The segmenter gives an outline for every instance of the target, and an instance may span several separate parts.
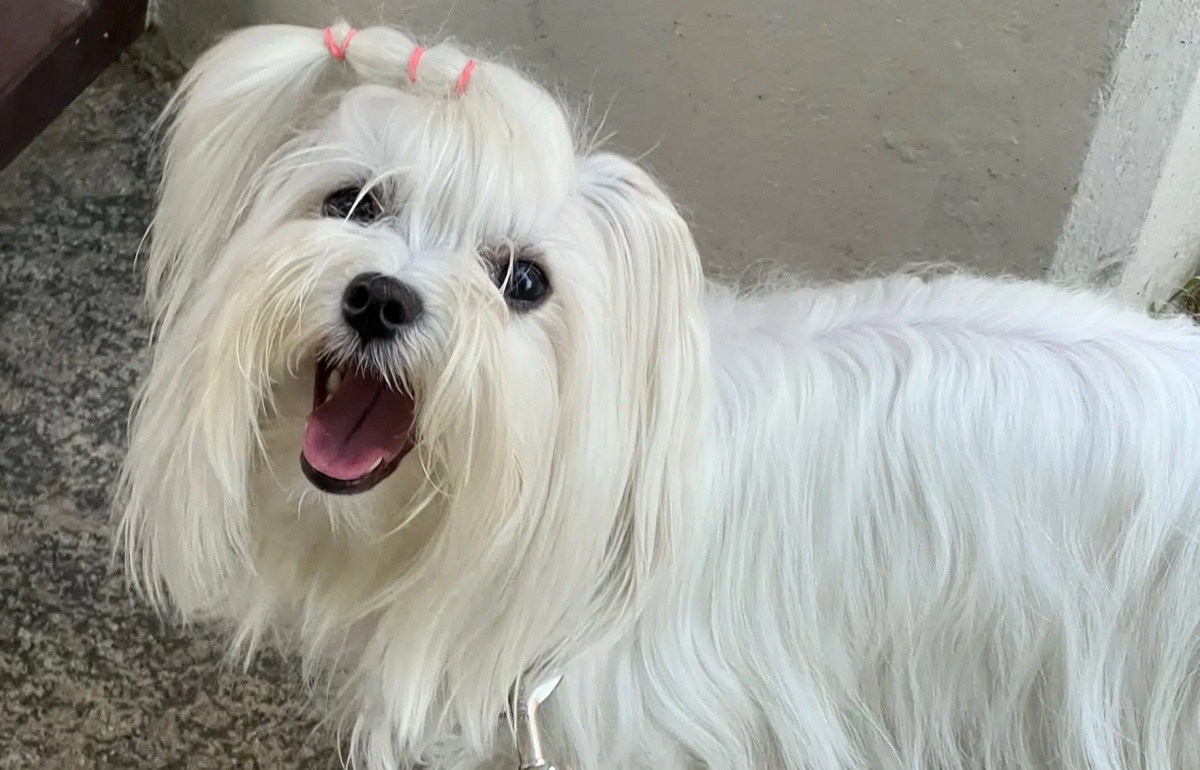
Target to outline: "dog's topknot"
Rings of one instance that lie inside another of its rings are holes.
[[[332,59],[347,62],[364,80],[389,85],[405,85],[414,90],[463,96],[473,82],[478,62],[452,43],[445,42],[427,49],[396,29],[381,26],[358,30],[341,20],[323,30],[323,42]]]

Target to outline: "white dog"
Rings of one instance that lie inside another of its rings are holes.
[[[554,98],[513,70],[441,44],[424,50],[394,29],[270,27],[244,29],[221,42],[192,69],[172,107],[164,178],[147,268],[156,332],[153,362],[136,408],[120,506],[121,546],[148,599],[186,619],[226,622],[238,653],[286,642],[347,728],[361,767],[513,768],[515,749],[505,715],[509,686],[526,672],[564,674],[543,715],[550,757],[576,770],[806,768],[825,770],[1200,769],[1200,332],[1184,319],[1156,320],[1085,292],[956,275],[868,280],[843,285],[737,292],[707,283],[689,229],[661,187],[631,161],[589,147]]]

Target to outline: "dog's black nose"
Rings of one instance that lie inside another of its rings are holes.
[[[423,311],[423,304],[419,295],[410,287],[394,278],[377,273],[362,273],[354,278],[347,287],[342,297],[342,314],[347,324],[357,332],[363,341],[384,340],[396,337],[405,327],[414,323]]]

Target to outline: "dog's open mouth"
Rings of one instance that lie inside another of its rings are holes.
[[[373,371],[354,366],[338,369],[319,359],[314,380],[314,404],[304,432],[300,462],[304,474],[313,485],[327,493],[349,495],[367,491],[388,477],[413,447],[412,434],[415,416],[415,404],[410,396],[392,388]]]

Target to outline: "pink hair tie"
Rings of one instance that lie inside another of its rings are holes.
[[[469,84],[472,73],[476,65],[475,60],[469,60],[464,67],[456,83],[455,90],[458,95],[462,95],[465,91]]]
[[[415,84],[416,80],[418,64],[426,48],[418,45],[414,49],[411,55],[408,63],[407,72],[408,79],[410,83]]]
[[[349,44],[358,30],[354,28],[350,28],[340,45],[334,38],[333,32],[331,27],[326,27],[324,31],[324,41],[329,51],[334,58],[340,61],[344,61]]]

